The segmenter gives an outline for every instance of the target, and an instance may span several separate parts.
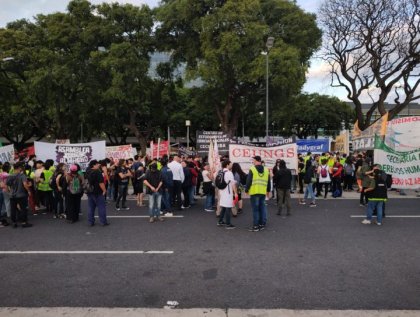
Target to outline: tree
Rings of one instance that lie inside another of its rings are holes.
[[[309,135],[318,138],[320,128],[324,130],[325,134],[335,136],[344,128],[349,130],[351,122],[354,122],[354,111],[350,106],[336,97],[332,97],[324,95],[314,94],[301,94],[290,100],[290,103],[280,111],[275,114],[276,122],[283,127],[283,134],[287,136],[295,134],[302,139],[306,139]]]
[[[270,52],[270,91],[271,103],[274,107],[299,91],[304,83],[310,55],[319,46],[321,34],[316,25],[314,15],[305,13],[292,2],[281,0],[216,0],[208,1],[186,0],[164,0],[158,11],[159,26],[157,33],[162,50],[171,51],[172,60],[175,64],[186,63],[187,79],[200,79],[203,83],[202,88],[209,93],[205,96],[223,129],[230,137],[235,134],[240,118],[243,98],[264,100],[265,92],[265,57],[260,54],[265,48],[265,43],[268,36],[275,36],[275,43]],[[248,98],[250,92],[260,98]]]
[[[354,103],[359,126],[362,130],[370,125],[372,116],[376,109],[382,115],[386,114],[385,103],[393,91],[397,94],[394,100],[396,106],[389,111],[389,119],[393,118],[405,107],[411,102],[420,98],[418,89],[420,82],[419,72],[420,52],[419,48],[420,40],[420,30],[419,7],[417,0],[327,0],[320,6],[319,16],[325,39],[323,58],[329,63],[330,67],[332,86],[344,87],[347,91],[347,98]],[[364,117],[362,110],[362,98],[367,95],[372,99],[372,105]],[[373,87],[377,92],[372,91]]]

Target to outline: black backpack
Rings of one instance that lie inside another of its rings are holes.
[[[217,174],[217,175],[215,179],[215,186],[219,189],[223,190],[224,189],[228,186],[228,184],[225,180],[225,172],[222,170],[220,170]]]

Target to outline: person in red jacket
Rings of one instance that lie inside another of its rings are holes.
[[[342,184],[343,166],[340,162],[340,158],[337,156],[334,164],[332,168],[332,195],[334,198],[341,197],[342,193]]]
[[[190,204],[191,206],[195,204],[195,199],[194,195],[197,184],[198,176],[198,171],[195,164],[193,162],[189,162],[188,165],[191,175],[191,181],[192,185],[189,189],[189,198]]]

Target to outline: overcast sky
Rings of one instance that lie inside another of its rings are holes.
[[[8,22],[23,18],[33,20],[34,16],[40,13],[47,14],[59,11],[64,12],[69,1],[67,0],[0,0],[0,27],[5,27]],[[345,100],[344,90],[334,89],[330,87],[329,82],[328,69],[326,65],[315,59],[311,60],[311,67],[307,76],[308,80],[304,87],[304,92],[317,92],[321,94],[336,95],[341,99]],[[152,7],[158,6],[159,0],[120,0],[116,1],[108,0],[90,0],[91,3],[96,4],[108,2],[130,3],[134,5],[146,4]],[[297,4],[306,11],[316,13],[319,5],[322,0],[298,0]]]

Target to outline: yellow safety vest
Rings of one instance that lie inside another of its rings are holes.
[[[45,178],[40,184],[39,182],[38,189],[40,191],[50,191],[52,190],[50,186],[49,187],[49,182],[52,177],[54,173],[53,171],[49,170],[45,170],[43,171]]]
[[[269,177],[269,173],[268,169],[264,167],[264,172],[261,174],[258,172],[255,166],[250,167],[250,171],[252,174],[252,184],[249,191],[249,195],[253,195],[260,194],[265,195],[267,192],[267,188]]]

